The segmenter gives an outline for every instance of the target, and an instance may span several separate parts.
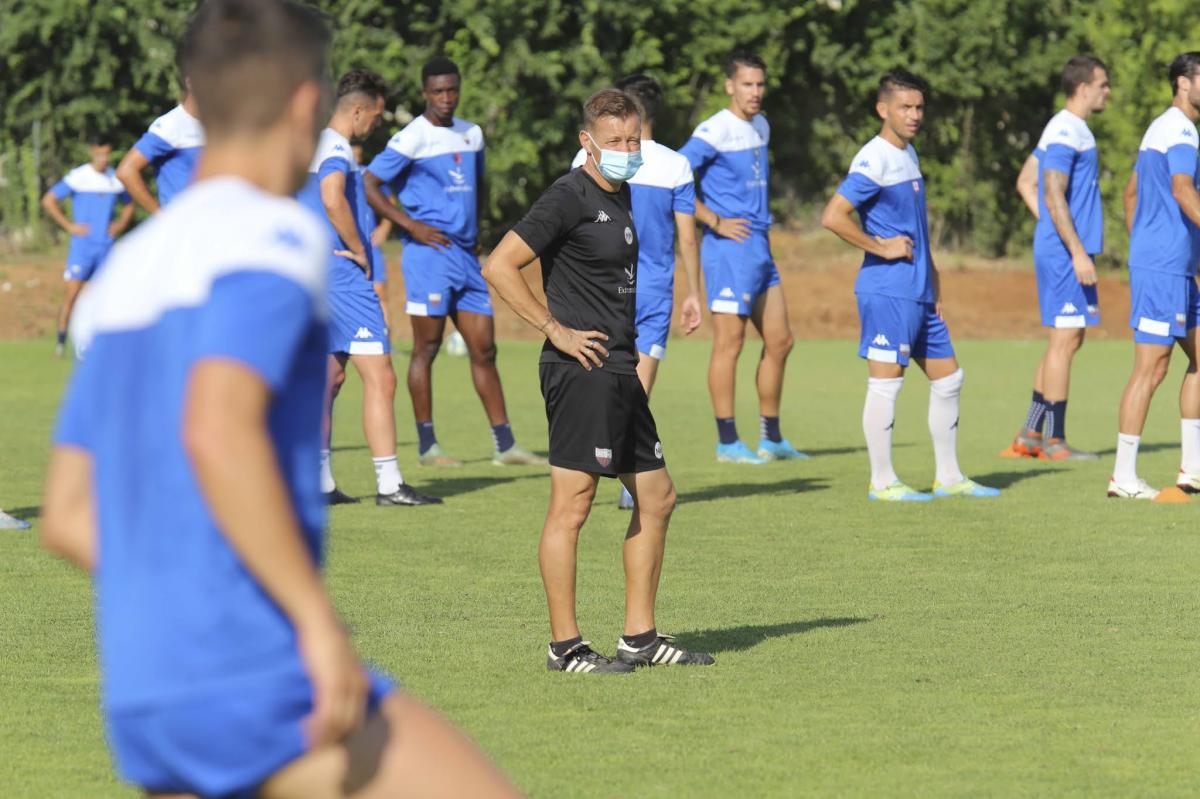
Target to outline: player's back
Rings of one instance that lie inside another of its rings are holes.
[[[1137,176],[1137,198],[1130,238],[1129,266],[1178,274],[1196,274],[1197,228],[1187,217],[1173,195],[1172,176],[1178,173],[1191,174],[1194,185],[1197,179],[1197,128],[1179,108],[1172,106],[1151,123],[1141,142],[1135,168]]]
[[[755,231],[766,232],[772,222],[768,199],[769,169],[768,148],[770,137],[770,127],[765,117],[759,113],[747,122],[725,108],[700,124],[680,151],[689,161],[700,180],[700,189],[703,201],[718,215],[727,218],[746,218]]]
[[[156,119],[135,146],[155,168],[159,204],[165,206],[190,185],[197,163],[205,142],[204,132],[199,120],[180,105]]]
[[[255,371],[273,390],[268,422],[271,439],[301,527],[314,557],[319,559],[323,518],[317,471],[326,345],[323,299],[328,242],[316,220],[294,202],[269,195],[236,178],[221,178],[200,183],[117,245],[105,269],[81,298],[71,329],[84,354],[72,379],[59,421],[58,442],[82,447],[92,454],[98,501],[99,551],[96,579],[105,704],[125,708],[190,692],[193,696],[233,674],[253,675],[296,666],[292,628],[234,554],[209,511],[183,440],[186,394],[192,369],[202,359],[226,359]]]
[[[1040,211],[1035,233],[1035,247],[1053,247],[1062,254],[1067,254],[1045,201],[1045,170],[1050,169],[1067,175],[1069,181],[1065,195],[1074,227],[1088,253],[1094,255],[1103,251],[1103,219],[1099,186],[1099,162],[1095,138],[1084,120],[1064,108],[1055,115],[1045,127],[1035,151],[1039,166],[1038,198]]]

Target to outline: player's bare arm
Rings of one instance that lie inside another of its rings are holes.
[[[911,260],[913,256],[912,241],[908,236],[899,236],[883,239],[868,235],[863,229],[855,217],[855,210],[850,201],[839,193],[834,193],[822,214],[821,221],[822,226],[853,246],[888,260]]]
[[[119,236],[127,230],[132,221],[134,212],[134,205],[126,202],[123,206],[116,219],[108,226],[108,233],[111,238],[115,238]]]
[[[389,220],[419,243],[439,249],[451,246],[450,239],[441,231],[411,217],[397,205],[390,202],[381,190],[382,180],[370,171],[365,171],[364,176],[364,186],[368,202],[381,219]]]
[[[41,206],[56,224],[70,235],[79,236],[86,236],[90,230],[88,225],[74,222],[66,217],[57,199],[52,192],[48,191],[43,196],[41,200]]]
[[[1200,194],[1197,190],[1190,175],[1184,174],[1174,174],[1171,179],[1172,195],[1183,212],[1194,225],[1200,226]]]
[[[317,567],[305,546],[266,424],[271,398],[270,388],[253,370],[231,359],[209,358],[197,363],[190,376],[184,408],[183,439],[203,493],[217,525],[253,576],[295,625],[302,657],[315,690],[314,710],[308,725],[309,740],[313,747],[337,741],[363,722],[368,681],[318,575]]]
[[[686,286],[684,299],[681,305],[680,323],[684,330],[685,335],[691,335],[701,324],[702,315],[699,295],[701,288],[700,265],[698,243],[696,235],[695,219],[693,215],[676,211],[674,216],[680,255],[683,263]]]
[[[1060,237],[1071,255],[1076,276],[1082,285],[1094,285],[1097,281],[1095,267],[1093,262],[1077,233],[1066,196],[1070,178],[1065,173],[1052,169],[1046,169],[1044,179],[1044,195],[1048,213]]]
[[[143,177],[144,171],[151,164],[144,154],[135,148],[131,148],[122,159],[116,170],[116,177],[120,180],[135,203],[150,214],[156,213],[160,207],[158,201],[150,191]]]
[[[1040,213],[1038,201],[1038,160],[1036,156],[1030,155],[1023,164],[1016,182],[1016,188],[1019,195],[1029,209],[1035,219],[1040,218]]]
[[[1137,197],[1137,173],[1133,172],[1123,191],[1122,200],[1124,215],[1124,219],[1127,232],[1132,232],[1133,222],[1136,209]]]
[[[581,331],[566,327],[554,319],[545,304],[538,300],[521,274],[521,270],[533,262],[537,256],[519,235],[510,230],[491,254],[482,270],[483,276],[499,295],[519,316],[546,336],[556,349],[575,358],[586,369],[603,367],[602,357],[606,358],[609,353],[602,344],[609,336],[599,331]]]
[[[724,218],[719,216],[701,201],[697,199],[695,218],[699,220],[719,236],[733,239],[740,242],[748,239],[751,232],[749,221],[743,218]]]
[[[94,497],[93,463],[91,455],[83,449],[61,445],[54,448],[51,456],[44,495],[40,532],[42,547],[89,573],[94,569],[96,553],[97,525]]]
[[[371,265],[364,243],[356,225],[353,212],[345,196],[346,179],[344,174],[334,171],[322,179],[320,183],[321,199],[331,222],[342,241],[346,243],[348,250],[339,250],[334,252],[353,261],[371,278]]]

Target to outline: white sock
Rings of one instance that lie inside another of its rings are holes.
[[[1119,433],[1116,451],[1116,461],[1113,473],[1113,480],[1119,484],[1135,483],[1138,479],[1136,468],[1137,455],[1140,442],[1140,436],[1127,435]]]
[[[332,473],[331,464],[331,451],[323,448],[320,452],[320,488],[323,493],[330,493],[336,489],[336,483]]]
[[[1200,419],[1181,419],[1181,441],[1182,449],[1181,470],[1191,475],[1200,474]]]
[[[397,461],[397,457],[393,456],[378,458],[372,458],[377,479],[377,493],[382,494],[391,494],[398,490],[403,483],[403,479]]]
[[[956,449],[961,389],[963,384],[964,372],[960,367],[956,372],[946,377],[930,381],[930,393],[928,421],[934,449],[937,481],[944,486],[950,486],[962,481],[964,477],[959,468]]]
[[[903,377],[887,379],[869,378],[863,414],[863,429],[867,444],[871,469],[871,484],[874,489],[882,490],[899,480],[892,465],[891,453],[896,401],[903,384]]]

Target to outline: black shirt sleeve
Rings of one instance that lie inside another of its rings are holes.
[[[563,239],[578,222],[580,205],[578,194],[567,181],[561,179],[553,184],[541,195],[528,212],[512,229],[530,248],[539,257]]]

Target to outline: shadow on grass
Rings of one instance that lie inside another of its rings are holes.
[[[800,477],[772,483],[762,482],[736,483],[715,485],[692,491],[681,491],[677,499],[680,504],[753,496],[803,493],[827,489],[830,484],[829,479]]]
[[[512,482],[535,479],[547,480],[546,471],[530,471],[525,473],[488,476],[429,477],[419,474],[414,475],[413,485],[421,492],[444,498],[448,498],[473,492]]]
[[[864,617],[842,617],[840,618],[825,618],[764,625],[745,625],[727,628],[681,633],[677,636],[683,646],[695,650],[713,653],[748,650],[768,639],[802,634],[816,629],[845,627],[873,621]]]
[[[814,448],[798,447],[802,451],[812,457],[831,456],[866,452],[866,448],[864,444],[863,446],[848,446],[834,447]],[[897,449],[914,446],[911,442],[899,442],[893,444],[893,449]]]
[[[1178,449],[1181,445],[1177,442],[1173,443],[1157,442],[1159,443],[1140,444],[1138,448],[1139,453],[1155,452],[1165,450]],[[1115,448],[1110,447],[1096,452],[1096,454],[1102,457],[1115,455]]]
[[[6,512],[12,516],[25,521],[29,521],[40,518],[41,510],[41,506],[28,506],[25,507],[2,508]]]
[[[1059,469],[1047,467],[1040,467],[1019,471],[1002,471],[990,472],[985,474],[973,475],[972,478],[982,485],[1003,489],[1007,488],[1016,483],[1026,479],[1037,477],[1044,474],[1059,472]]]

